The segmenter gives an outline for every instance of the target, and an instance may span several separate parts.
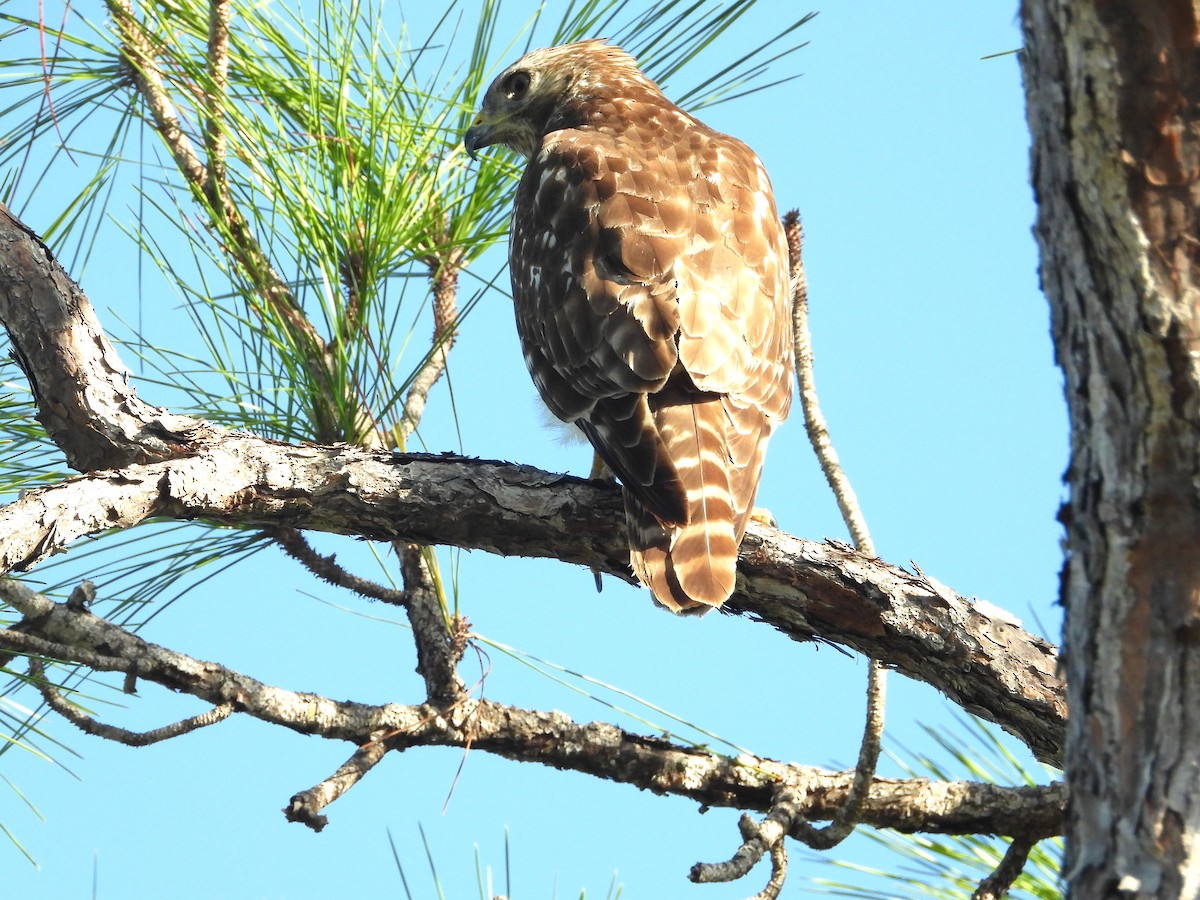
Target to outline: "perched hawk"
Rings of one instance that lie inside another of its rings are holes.
[[[517,325],[528,369],[544,402],[560,419],[577,424],[623,485],[633,570],[659,603],[676,612],[701,612],[723,603],[734,589],[738,548],[750,517],[769,436],[790,410],[793,368],[787,248],[766,172],[757,155],[739,140],[713,130],[671,103],[625,51],[597,39],[531,52],[497,76],[463,142],[468,152],[501,143],[529,160],[516,193],[510,248],[510,266]]]

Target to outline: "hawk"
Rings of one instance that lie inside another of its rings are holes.
[[[489,87],[463,143],[473,158],[480,148],[501,143],[528,160],[516,192],[510,240],[510,269],[517,326],[528,369],[543,400],[558,418],[577,425],[622,483],[633,571],[660,604],[675,612],[701,612],[722,604],[734,590],[738,549],[750,518],[769,436],[788,414],[792,396],[793,354],[787,245],[765,168],[755,153],[739,140],[711,129],[667,99],[628,53],[599,39],[532,51],[502,72]]]

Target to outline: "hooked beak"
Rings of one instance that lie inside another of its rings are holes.
[[[492,135],[492,125],[488,123],[482,111],[475,118],[463,137],[463,144],[471,159],[478,160],[477,151],[496,142]]]

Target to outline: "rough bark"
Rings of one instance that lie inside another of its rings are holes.
[[[387,540],[448,544],[502,554],[558,558],[630,580],[619,491],[612,486],[516,465],[450,456],[389,455],[346,447],[295,446],[229,433],[216,442],[193,445],[187,455],[164,462],[96,472],[26,494],[0,510],[0,572],[23,571],[90,534],[133,526],[153,516],[269,527],[292,527]],[[806,541],[757,523],[751,527],[742,551],[737,590],[728,608],[767,622],[797,641],[818,638],[855,648],[936,687],[961,704],[1016,734],[1049,762],[1057,758],[1064,730],[1063,687],[1055,673],[1055,647],[1021,629],[999,610],[970,601],[941,586],[839,544]]]
[[[660,738],[632,734],[606,722],[576,723],[564,714],[525,709],[462,695],[452,703],[370,705],[277,688],[215,663],[194,658],[148,642],[85,610],[54,602],[12,580],[0,579],[0,598],[19,610],[38,633],[0,629],[0,647],[79,661],[96,670],[124,672],[256,718],[295,731],[353,743],[364,750],[381,743],[391,750],[414,745],[470,747],[522,762],[532,762],[580,772],[664,794],[687,797],[707,806],[767,811],[783,789],[803,798],[806,817],[828,819],[844,804],[854,773],[839,773],[742,754],[736,757],[717,755],[706,748],[681,746]],[[1016,788],[980,783],[875,778],[864,807],[862,822],[903,831],[1008,834],[1039,838],[1058,833],[1066,798],[1062,784]],[[288,816],[310,820],[297,806],[305,801],[297,794]]]
[[[1025,72],[1043,285],[1051,304],[1056,354],[1065,374],[1071,426],[1070,499],[1062,514],[1067,531],[1062,596],[1067,608],[1064,644],[1069,687],[1068,778],[1071,794],[1067,873],[1073,897],[1192,897],[1200,895],[1200,625],[1200,315],[1197,300],[1200,192],[1200,9],[1186,2],[1027,0],[1023,8]]]
[[[0,572],[26,569],[81,537],[157,516],[326,531],[377,539],[453,545],[508,555],[553,557],[630,579],[619,492],[611,486],[508,464],[446,456],[380,454],[347,447],[293,446],[226,431],[131,400],[123,367],[105,340],[86,299],[30,233],[0,207],[0,312],[32,383],[82,398],[120,396],[112,411],[101,401],[79,415],[100,419],[74,456],[109,468],[29,494],[0,510]],[[1051,764],[1060,759],[1065,728],[1064,694],[1054,646],[1028,633],[997,608],[971,601],[932,581],[834,543],[807,542],[764,526],[752,526],[742,547],[737,590],[726,608],[763,620],[797,640],[823,639],[851,647],[936,687],[965,708],[1003,726]],[[144,454],[163,461],[129,465],[142,433],[169,417],[176,443],[151,443]],[[72,448],[79,439],[73,424],[54,404],[41,404],[42,422]],[[46,319],[58,322],[52,342],[31,337]]]
[[[82,471],[165,458],[181,451],[188,441],[185,433],[201,425],[194,420],[173,416],[138,399],[128,380],[128,372],[104,333],[86,296],[62,269],[42,242],[0,203],[0,318],[8,331],[14,357],[27,376],[37,401],[39,420],[72,467]]]

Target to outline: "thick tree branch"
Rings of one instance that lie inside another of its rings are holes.
[[[129,383],[129,372],[106,337],[85,295],[62,269],[42,242],[0,203],[0,317],[10,337],[13,355],[24,371],[37,400],[39,421],[66,457],[68,464],[81,471],[167,458],[184,450],[195,430],[207,428],[197,420],[175,416],[141,401]]]
[[[829,819],[844,804],[854,776],[742,754],[732,759],[657,738],[635,735],[606,723],[579,724],[559,712],[540,712],[467,697],[451,706],[370,705],[275,688],[216,663],[199,660],[148,642],[84,610],[56,603],[10,579],[0,579],[0,597],[23,614],[25,627],[65,652],[63,659],[82,662],[101,671],[121,671],[176,690],[298,732],[366,746],[387,734],[393,746],[468,746],[512,759],[572,770],[662,793],[687,797],[707,806],[768,811],[784,789],[804,798],[806,819]],[[1010,834],[1046,836],[1058,833],[1066,801],[1062,785],[1011,788],[982,783],[876,779],[864,805],[862,822],[909,832]],[[0,629],[0,646],[23,651],[31,634]],[[359,776],[370,767],[359,760],[354,766]]]
[[[180,459],[95,473],[33,492],[0,509],[0,571],[24,570],[89,534],[135,525],[153,515],[264,527],[295,527],[383,540],[452,545],[500,554],[558,558],[630,580],[619,491],[613,486],[510,464],[445,456],[379,454],[347,447],[295,446],[232,433]],[[757,523],[751,527],[742,548],[738,586],[728,608],[767,622],[798,641],[818,636],[853,648],[938,688],[970,711],[988,718],[1020,737],[1044,759],[1053,763],[1061,749],[1065,712],[1053,645],[1029,634],[991,607],[977,604],[895,566],[863,557],[842,544],[806,541]]]
[[[40,419],[77,468],[115,467],[27,495],[0,511],[0,572],[25,569],[86,535],[137,524],[152,515],[267,527],[296,527],[390,541],[453,545],[507,555],[553,557],[630,579],[619,492],[613,487],[515,465],[445,456],[380,454],[344,447],[294,446],[224,431],[197,420],[167,414],[138,400],[126,383],[126,373],[81,293],[32,234],[0,207],[0,315],[39,401]],[[965,709],[1002,725],[1048,763],[1060,762],[1066,713],[1055,648],[989,605],[971,602],[938,584],[835,543],[808,542],[765,526],[752,525],[742,546],[737,590],[724,609],[765,621],[798,641],[818,637],[847,646],[936,687]],[[166,461],[128,465],[147,458]]]

